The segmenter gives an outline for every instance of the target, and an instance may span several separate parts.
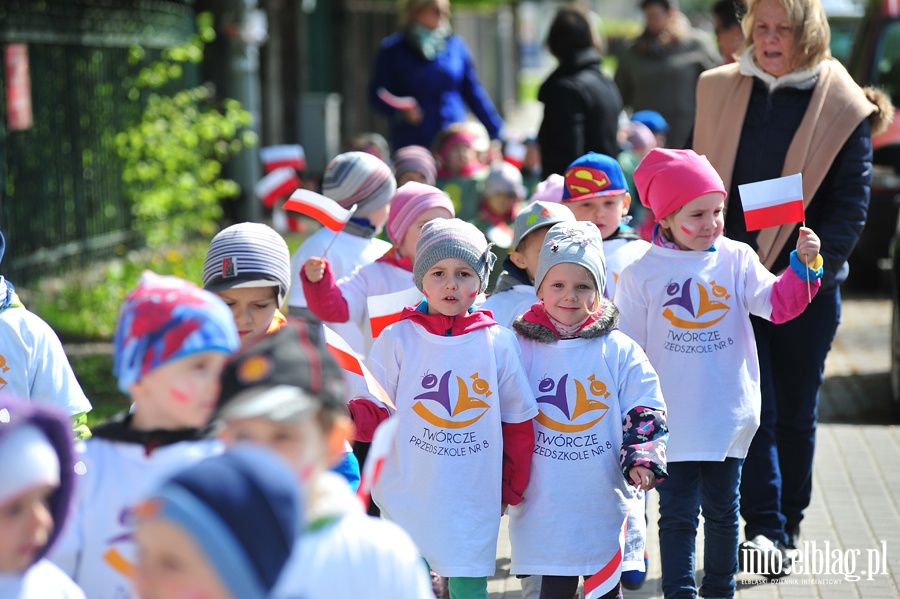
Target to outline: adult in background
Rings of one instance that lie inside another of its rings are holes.
[[[818,397],[826,358],[840,320],[841,305],[839,287],[848,275],[847,260],[865,224],[872,173],[871,137],[891,121],[893,109],[883,92],[860,88],[829,52],[830,31],[819,0],[750,0],[742,25],[746,39],[738,62],[706,72],[699,79],[694,144],[696,152],[707,155],[730,191],[724,231],[731,237],[754,246],[765,266],[777,274],[787,268],[790,250],[797,244],[797,225],[788,225],[747,232],[737,185],[802,172],[806,226],[813,228],[821,238],[824,273],[820,290],[803,314],[789,322],[777,325],[752,317],[759,357],[762,400],[761,422],[744,463],[741,487],[741,514],[746,521],[745,540],[739,552],[743,568],[748,570],[748,560],[755,552],[775,575],[789,574],[803,516],[811,497]],[[779,572],[779,556],[786,565]]]
[[[369,99],[374,108],[388,117],[390,124],[390,143],[394,150],[410,145],[418,145],[430,148],[437,133],[451,124],[465,121],[469,109],[486,128],[491,139],[498,139],[503,122],[493,103],[479,81],[471,56],[462,38],[453,34],[450,25],[450,0],[405,0],[401,12],[401,30],[384,39],[379,49],[369,87]]]
[[[674,0],[642,0],[641,5],[646,21],[645,30],[621,56],[615,79],[625,105],[634,111],[651,110],[659,112],[669,124],[667,148],[687,148],[695,114],[696,86],[700,73],[707,69],[720,65],[722,61],[707,34],[691,27],[685,16],[678,10]]]
[[[723,59],[724,64],[735,62],[743,44],[744,36],[739,17],[747,9],[741,0],[719,0],[712,5],[713,24],[718,47]]]
[[[612,156],[618,155],[619,149],[616,137],[618,126],[618,116],[622,109],[622,101],[616,85],[600,71],[599,41],[586,13],[576,6],[564,6],[559,8],[549,30],[546,42],[549,51],[559,62],[559,67],[543,82],[537,98],[544,104],[544,114],[538,135],[538,141],[541,151],[543,177],[555,173],[564,175],[568,165],[578,158],[592,151]]]

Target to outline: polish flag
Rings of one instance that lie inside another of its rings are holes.
[[[376,399],[395,412],[396,407],[381,385],[362,362],[354,351],[342,337],[327,326],[323,326],[326,346],[341,368],[353,375],[363,378],[365,389]]]
[[[514,233],[507,223],[499,223],[486,231],[485,236],[490,242],[501,248],[510,248],[512,244]]]
[[[311,217],[329,229],[336,232],[341,231],[351,217],[355,210],[355,206],[349,210],[344,208],[334,201],[313,191],[301,188],[296,190],[284,204],[282,208]]]
[[[268,209],[272,209],[277,201],[287,196],[299,187],[301,182],[295,170],[289,167],[281,167],[269,173],[259,180],[254,187],[255,193],[262,201],[264,206]]]
[[[517,141],[507,141],[503,150],[503,159],[517,168],[521,169],[528,149],[524,143]]]
[[[379,424],[374,433],[373,439],[368,452],[361,476],[357,494],[358,498],[362,500],[364,504],[368,505],[372,490],[377,484],[384,465],[392,451],[393,444],[398,432],[398,418],[390,417]]]
[[[367,301],[372,338],[376,339],[385,328],[399,321],[401,313],[404,307],[417,305],[423,299],[423,294],[416,286],[402,291],[381,295],[368,297]]]
[[[389,106],[398,110],[412,110],[418,106],[417,100],[413,97],[407,96],[401,97],[393,94],[383,87],[379,87],[376,91],[379,98]]]
[[[758,230],[790,223],[804,222],[804,210],[802,180],[802,175],[798,174],[741,185],[738,186],[745,217],[746,227],[748,231]]]
[[[620,531],[619,540],[619,547],[617,552],[605,566],[595,574],[584,580],[584,595],[585,599],[597,599],[609,592],[617,585],[621,577],[621,573],[623,560],[627,527],[628,516],[627,512]]]
[[[264,147],[260,149],[260,158],[265,172],[268,173],[283,167],[289,167],[298,171],[303,171],[307,165],[304,148],[300,145],[295,144],[293,145],[280,145]]]

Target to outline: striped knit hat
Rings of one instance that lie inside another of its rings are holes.
[[[435,185],[437,174],[437,167],[432,153],[424,147],[416,145],[411,145],[399,149],[394,153],[393,160],[394,171],[397,180],[406,172],[414,172],[422,174],[427,185]]]
[[[338,155],[329,163],[323,176],[322,189],[324,195],[348,209],[356,203],[357,207],[356,215],[362,217],[369,215],[390,202],[396,190],[396,182],[389,166],[378,158],[368,153],[355,151]]]
[[[421,214],[433,208],[444,208],[448,211],[451,218],[455,216],[455,212],[452,201],[446,193],[435,187],[417,182],[411,181],[400,187],[391,203],[391,208],[386,226],[388,236],[392,243],[399,246],[402,242],[409,228]]]
[[[246,222],[233,225],[219,232],[211,241],[203,267],[202,282],[204,288],[213,292],[236,288],[278,286],[278,306],[282,305],[289,291],[291,278],[290,253],[285,240],[271,227],[258,223]]]
[[[437,262],[449,258],[459,259],[469,264],[479,277],[481,292],[485,290],[491,270],[496,260],[496,255],[489,250],[491,246],[481,231],[470,223],[455,218],[451,219],[437,218],[425,224],[417,244],[413,271],[416,285],[423,292],[423,277]]]

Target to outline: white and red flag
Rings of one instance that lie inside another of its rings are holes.
[[[523,165],[527,151],[527,147],[526,144],[519,141],[507,141],[504,146],[503,153],[503,159],[517,168],[521,169]]]
[[[804,211],[802,181],[802,175],[798,174],[741,185],[738,186],[745,217],[746,227],[748,231],[760,230],[765,228],[804,221]]]
[[[628,514],[626,513],[620,532],[619,539],[619,546],[617,552],[603,568],[595,574],[584,580],[584,595],[585,599],[598,599],[613,589],[620,582],[625,546],[625,539],[627,530]]]
[[[384,389],[367,368],[347,342],[337,333],[326,325],[323,327],[326,347],[336,360],[339,366],[347,372],[358,377],[362,377],[362,387],[372,396],[391,410],[396,411],[395,405]],[[360,385],[353,385],[359,389]]]
[[[372,490],[377,483],[384,465],[392,451],[394,440],[397,436],[398,424],[398,418],[390,417],[380,423],[374,433],[373,439],[367,454],[360,480],[360,484],[357,491],[357,496],[362,500],[364,504],[368,505]]]
[[[260,149],[260,158],[265,172],[268,173],[283,167],[289,167],[298,171],[303,171],[307,165],[304,148],[296,143],[291,145],[279,145],[264,147]]]
[[[282,167],[272,171],[259,180],[254,187],[255,192],[267,209],[272,209],[278,200],[285,198],[300,186],[301,180],[294,169],[287,167]]]
[[[372,339],[376,339],[385,328],[399,321],[403,308],[417,305],[423,298],[423,293],[415,287],[392,293],[368,297],[367,302]]]
[[[418,106],[418,102],[414,97],[408,96],[396,96],[383,87],[379,87],[376,91],[376,93],[381,100],[391,107],[398,110],[412,110]]]
[[[284,209],[302,214],[311,217],[330,230],[337,232],[343,229],[352,216],[355,210],[355,206],[349,210],[344,208],[334,201],[313,191],[301,188],[296,190],[283,205]]]

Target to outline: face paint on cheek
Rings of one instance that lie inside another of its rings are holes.
[[[470,299],[473,298],[477,297],[478,293],[478,291],[472,292],[469,296]]]
[[[695,234],[694,230],[691,229],[685,225],[681,225],[680,230],[687,235],[693,235]]]
[[[188,402],[189,396],[185,393],[184,393],[177,389],[172,388],[171,391],[171,396],[176,402],[184,404]]]

